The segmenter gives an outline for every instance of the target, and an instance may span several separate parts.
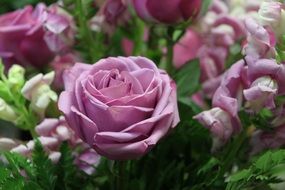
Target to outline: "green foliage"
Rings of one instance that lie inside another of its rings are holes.
[[[14,65],[8,70],[8,74],[6,76],[4,72],[5,68],[4,65],[1,60],[0,62],[0,97],[6,105],[8,107],[12,110],[9,113],[14,116],[12,117],[0,117],[1,118],[6,121],[12,122],[14,124],[18,127],[25,130],[29,130],[33,131],[38,119],[35,113],[30,110],[30,109],[26,107],[26,101],[24,97],[21,92],[22,87],[24,86],[25,80],[25,69],[22,67],[18,65]],[[12,120],[8,118],[17,118]]]
[[[242,48],[240,44],[242,44],[242,43],[240,40],[239,42],[234,44],[231,46],[230,46],[229,50],[230,52],[227,58],[226,63],[226,68],[230,68],[233,64],[242,59],[243,59],[243,57],[241,53]]]
[[[34,172],[35,176],[33,177],[37,178],[35,180],[40,187],[45,190],[54,189],[55,185],[56,178],[57,178],[55,174],[55,170],[54,166],[51,161],[45,153],[44,149],[43,148],[40,144],[39,141],[36,141],[34,151],[32,155],[33,165]]]
[[[207,14],[205,13],[209,10],[208,9],[212,3],[212,0],[204,0],[201,2],[203,2],[201,11],[201,15]]]
[[[191,95],[199,89],[200,85],[199,78],[200,80],[200,71],[199,60],[197,59],[192,61],[191,61],[186,64],[179,70],[175,76],[176,82],[177,82],[178,94],[179,97],[182,97]]]
[[[34,149],[31,158],[26,158],[16,153],[8,152],[4,154],[8,164],[2,163],[4,166],[0,167],[0,190],[5,190],[9,189],[22,190],[22,189],[27,190],[33,189],[38,190],[51,190],[88,189],[88,187],[95,187],[94,181],[98,179],[87,175],[74,165],[74,157],[70,148],[67,143],[63,143],[60,149],[61,153],[61,158],[57,164],[52,163],[46,154],[45,151],[39,141],[36,141]]]
[[[74,8],[70,9],[69,9],[65,5],[65,9],[72,15],[73,15],[75,20],[78,27],[78,32],[77,37],[79,44],[77,45],[77,49],[78,49],[82,52],[84,52],[84,56],[87,61],[91,63],[95,63],[98,59],[103,57],[102,52],[102,47],[103,41],[102,34],[98,32],[99,33],[94,33],[89,26],[89,19],[91,19],[90,12],[94,12],[91,10],[94,10],[92,4],[95,1],[91,0],[74,0],[73,4]]]
[[[285,164],[285,150],[280,150],[272,151],[270,150],[260,156],[252,161],[251,165],[246,169],[241,170],[235,173],[229,177],[228,181],[227,190],[246,189],[254,189],[257,187],[266,187],[269,185],[268,184],[281,182],[281,181],[276,174],[276,169],[279,165],[284,164]]]
[[[44,3],[48,5],[52,3],[56,2],[56,0],[1,0],[0,3],[0,14],[3,13],[10,11],[12,11],[17,9],[22,8],[27,5],[35,5],[40,2]]]
[[[60,159],[56,166],[56,176],[58,176],[58,179],[56,185],[56,189],[80,189],[83,185],[82,183],[78,183],[78,181],[82,180],[80,178],[84,174],[80,171],[78,171],[78,169],[74,164],[74,157],[72,156],[72,152],[67,142],[66,142],[62,144],[60,149],[61,155]]]
[[[273,117],[272,111],[266,108],[264,108],[254,115],[246,112],[246,111],[243,110],[239,112],[239,116],[244,126],[250,126],[252,125],[258,129],[261,129],[267,131],[272,131],[272,126],[271,122]]]

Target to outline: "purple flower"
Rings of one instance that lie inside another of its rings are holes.
[[[99,164],[100,160],[100,156],[92,149],[86,144],[80,140],[67,124],[64,118],[60,117],[59,119],[46,119],[35,128],[36,133],[41,137],[38,138],[45,150],[48,154],[50,159],[55,163],[60,159],[61,155],[59,151],[59,148],[62,142],[66,141],[73,150],[74,148],[73,154],[75,157],[75,164],[81,169],[89,175],[95,173],[95,167]],[[35,144],[34,139],[25,144],[18,143],[11,148],[11,152],[16,152],[23,155],[28,157],[31,156],[32,152],[34,148]],[[12,143],[6,140],[4,146],[7,146],[7,142]],[[0,140],[0,148],[1,146],[1,138]]]
[[[167,24],[171,24],[183,21],[187,21],[188,19],[192,19],[196,17],[199,13],[202,6],[202,1],[200,0],[162,0],[130,0],[132,5],[137,13],[139,17],[147,21],[154,22],[164,23]]]
[[[258,111],[264,107],[271,109],[275,107],[274,101],[275,95],[284,95],[285,91],[284,83],[285,81],[285,65],[281,64],[277,64],[276,60],[268,59],[261,59],[257,60],[253,57],[247,55],[246,60],[248,66],[247,77],[249,85],[247,89],[244,90],[244,94],[245,98],[248,102],[247,105],[255,111]]]
[[[202,82],[204,82],[208,80],[213,79],[217,77],[221,74],[222,74],[225,68],[225,63],[227,55],[227,51],[225,48],[221,47],[210,47],[204,46],[199,50],[200,66],[201,72],[201,76],[200,78]]]
[[[16,63],[23,65],[31,65],[35,67],[42,67],[49,63],[53,58],[55,54],[65,51],[73,44],[74,34],[74,30],[71,17],[64,13],[55,5],[48,8],[43,4],[38,4],[34,10],[31,6],[26,6],[25,8],[9,13],[0,16],[0,57],[3,58],[5,63],[9,65]]]
[[[100,8],[98,12],[90,21],[91,28],[95,31],[99,31],[102,29],[109,34],[113,33],[117,26],[125,24],[129,21],[131,16],[129,12],[128,13],[128,8],[124,0],[106,0],[104,3],[100,3]]]
[[[201,124],[210,129],[210,130],[214,135],[216,137],[220,140],[224,142],[230,138],[233,134],[237,133],[241,130],[241,126],[239,118],[238,113],[242,99],[243,77],[243,72],[245,72],[244,68],[245,62],[242,60],[233,65],[224,75],[220,85],[213,97],[213,107],[210,111],[205,111],[193,117],[198,120]]]
[[[250,143],[252,147],[251,154],[255,154],[258,153],[263,150],[268,149],[275,149],[280,147],[284,145],[285,143],[285,125],[281,125],[283,126],[275,127],[273,131],[269,132],[258,130],[253,133]]]
[[[185,34],[179,41],[179,42],[175,44],[174,49],[173,62],[175,67],[178,68],[179,68],[189,61],[198,57],[198,52],[202,44],[202,40],[198,33],[190,29],[188,29]]]
[[[261,59],[257,60],[253,57],[247,55],[246,60],[246,61],[248,65],[248,79],[251,83],[252,82],[261,77],[268,76],[273,79],[277,83],[278,87],[278,95],[284,95],[285,93],[285,85],[284,87],[285,79],[285,65],[283,64],[278,64],[275,60],[271,59]]]
[[[275,56],[275,47],[274,49],[275,43],[275,38],[272,33],[270,33],[263,27],[255,22],[255,20],[249,18],[245,20],[245,26],[248,32],[247,43],[244,48],[244,54],[247,55],[252,56],[256,58],[270,58]]]
[[[216,107],[215,107],[210,110],[206,111],[205,111],[195,116],[194,119],[196,119],[203,125],[210,130],[210,131],[214,136],[219,138],[220,140],[224,141],[228,140],[231,136],[233,132],[234,127],[232,121],[231,116],[225,111],[220,108]]]
[[[244,67],[245,62],[242,60],[236,63],[227,71],[223,77],[220,87],[218,88],[213,97],[213,103],[212,101],[213,106],[219,107],[227,111],[233,118],[237,118],[237,114],[242,102],[242,98],[243,80],[243,72],[245,72]]]
[[[277,83],[272,78],[268,77],[261,77],[257,79],[252,83],[250,88],[243,90],[245,99],[248,101],[248,106],[255,111],[258,111],[265,107],[271,109],[275,107],[274,100],[274,98],[277,93]]]
[[[245,35],[245,30],[243,25],[240,20],[231,16],[225,15],[220,15],[215,21],[213,24],[211,31],[214,44],[221,46],[228,47],[233,44],[236,41]]]
[[[39,137],[38,139],[44,148],[44,150],[48,153],[50,157],[49,158],[55,163],[58,161],[59,157],[54,155],[58,155],[59,154],[58,150],[59,146],[60,143],[58,139],[54,137]],[[20,144],[17,146],[11,149],[11,152],[15,152],[20,154],[24,156],[30,157],[34,148],[35,144],[35,140],[31,140],[25,144]]]
[[[97,153],[96,151],[90,148],[84,149],[81,153],[76,156],[76,158],[75,162],[78,167],[86,173],[90,175],[94,173],[95,171],[95,166],[97,166],[100,162],[100,158],[101,158]]]
[[[54,59],[50,64],[53,69],[55,72],[55,78],[53,84],[57,89],[62,89],[63,87],[63,74],[64,70],[69,68],[71,67],[77,62],[81,60],[80,56],[75,53],[67,53],[69,54],[60,55],[55,57]]]
[[[70,144],[74,146],[78,141],[79,140],[78,137],[76,137],[73,131],[69,129],[63,117],[62,117],[58,119],[46,119],[41,123],[35,128],[36,133],[40,136],[47,137],[51,137],[55,138],[59,140],[59,142],[67,141],[68,140]]]
[[[210,10],[218,14],[227,13],[229,12],[227,11],[229,11],[227,6],[225,2],[221,0],[213,0],[213,2],[210,8]]]
[[[179,121],[176,96],[176,88],[175,84],[165,72],[158,69],[154,63],[150,60],[142,57],[120,57],[103,59],[93,65],[81,64],[78,63],[64,74],[65,90],[60,96],[59,101],[59,108],[64,114],[69,125],[82,140],[94,148],[98,153],[111,159],[130,159],[139,157],[143,155],[153,147],[161,138],[167,134],[169,130],[175,127]]]

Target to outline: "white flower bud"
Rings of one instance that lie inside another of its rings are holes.
[[[11,106],[9,106],[1,97],[0,100],[0,119],[2,119],[6,121],[15,122],[18,117],[14,110],[13,110]]]
[[[8,74],[8,79],[9,83],[13,86],[16,85],[20,85],[20,87],[23,83],[24,85],[25,78],[24,80],[25,70],[22,66],[18,65],[14,65],[9,69]]]
[[[21,91],[25,98],[31,101],[31,106],[33,110],[37,112],[40,116],[43,116],[45,111],[49,104],[51,100],[53,101],[57,101],[58,97],[56,93],[55,92],[51,90],[50,86],[54,78],[55,74],[54,72],[49,72],[51,73],[45,74],[47,75],[39,74],[27,81]]]

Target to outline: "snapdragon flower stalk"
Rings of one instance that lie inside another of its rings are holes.
[[[203,125],[209,129],[214,137],[214,147],[216,142],[221,146],[229,143],[231,138],[236,139],[233,144],[230,144],[227,153],[224,166],[221,173],[225,173],[234,163],[234,157],[239,153],[239,148],[246,138],[253,138],[253,152],[256,153],[266,147],[277,147],[283,144],[283,137],[279,137],[281,143],[274,143],[274,138],[278,136],[283,128],[281,123],[276,127],[271,123],[272,134],[261,129],[255,129],[259,127],[252,118],[257,118],[261,117],[259,112],[265,109],[269,111],[274,111],[276,107],[277,98],[284,96],[285,92],[284,84],[285,82],[285,66],[282,60],[277,61],[276,57],[281,57],[276,50],[276,44],[280,43],[280,34],[276,28],[276,24],[282,20],[283,7],[282,3],[270,1],[263,3],[259,13],[258,21],[248,17],[245,21],[245,27],[248,31],[247,42],[244,47],[243,52],[245,57],[241,60],[233,64],[224,75],[220,85],[213,97],[212,105],[214,107],[208,111],[203,112],[194,117]],[[272,115],[270,119],[274,118],[279,115]],[[278,9],[274,11],[268,11],[268,9]],[[247,120],[240,120],[246,117],[248,117]],[[246,116],[242,113],[249,114]],[[265,141],[262,144],[262,139]]]
[[[24,77],[25,72],[24,68],[18,65],[14,65],[9,69],[8,74],[8,79],[4,73],[4,66],[0,60],[0,74],[1,82],[0,80],[1,90],[1,104],[6,113],[4,114],[8,114],[11,116],[3,115],[2,119],[10,121],[17,125],[21,128],[26,130],[30,130],[34,136],[34,128],[37,122],[36,118],[32,111],[25,106],[25,101],[23,97],[20,92],[21,89],[25,82]]]

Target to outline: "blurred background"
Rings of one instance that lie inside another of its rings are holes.
[[[55,0],[1,0],[0,3],[0,14],[1,14],[12,11],[17,9],[22,8],[27,5],[35,5],[40,2],[44,3],[48,5],[53,3],[57,1]],[[0,120],[0,136],[2,137],[19,138],[23,140],[27,140],[31,138],[30,137],[29,132],[21,131],[17,128],[13,126],[14,125],[9,122],[6,122],[2,120]]]
[[[40,2],[42,2],[46,4],[50,4],[54,2],[56,2],[56,0],[1,0],[0,3],[0,14],[11,11],[16,10],[16,9],[24,7],[24,6],[29,4],[31,5],[35,5]]]

